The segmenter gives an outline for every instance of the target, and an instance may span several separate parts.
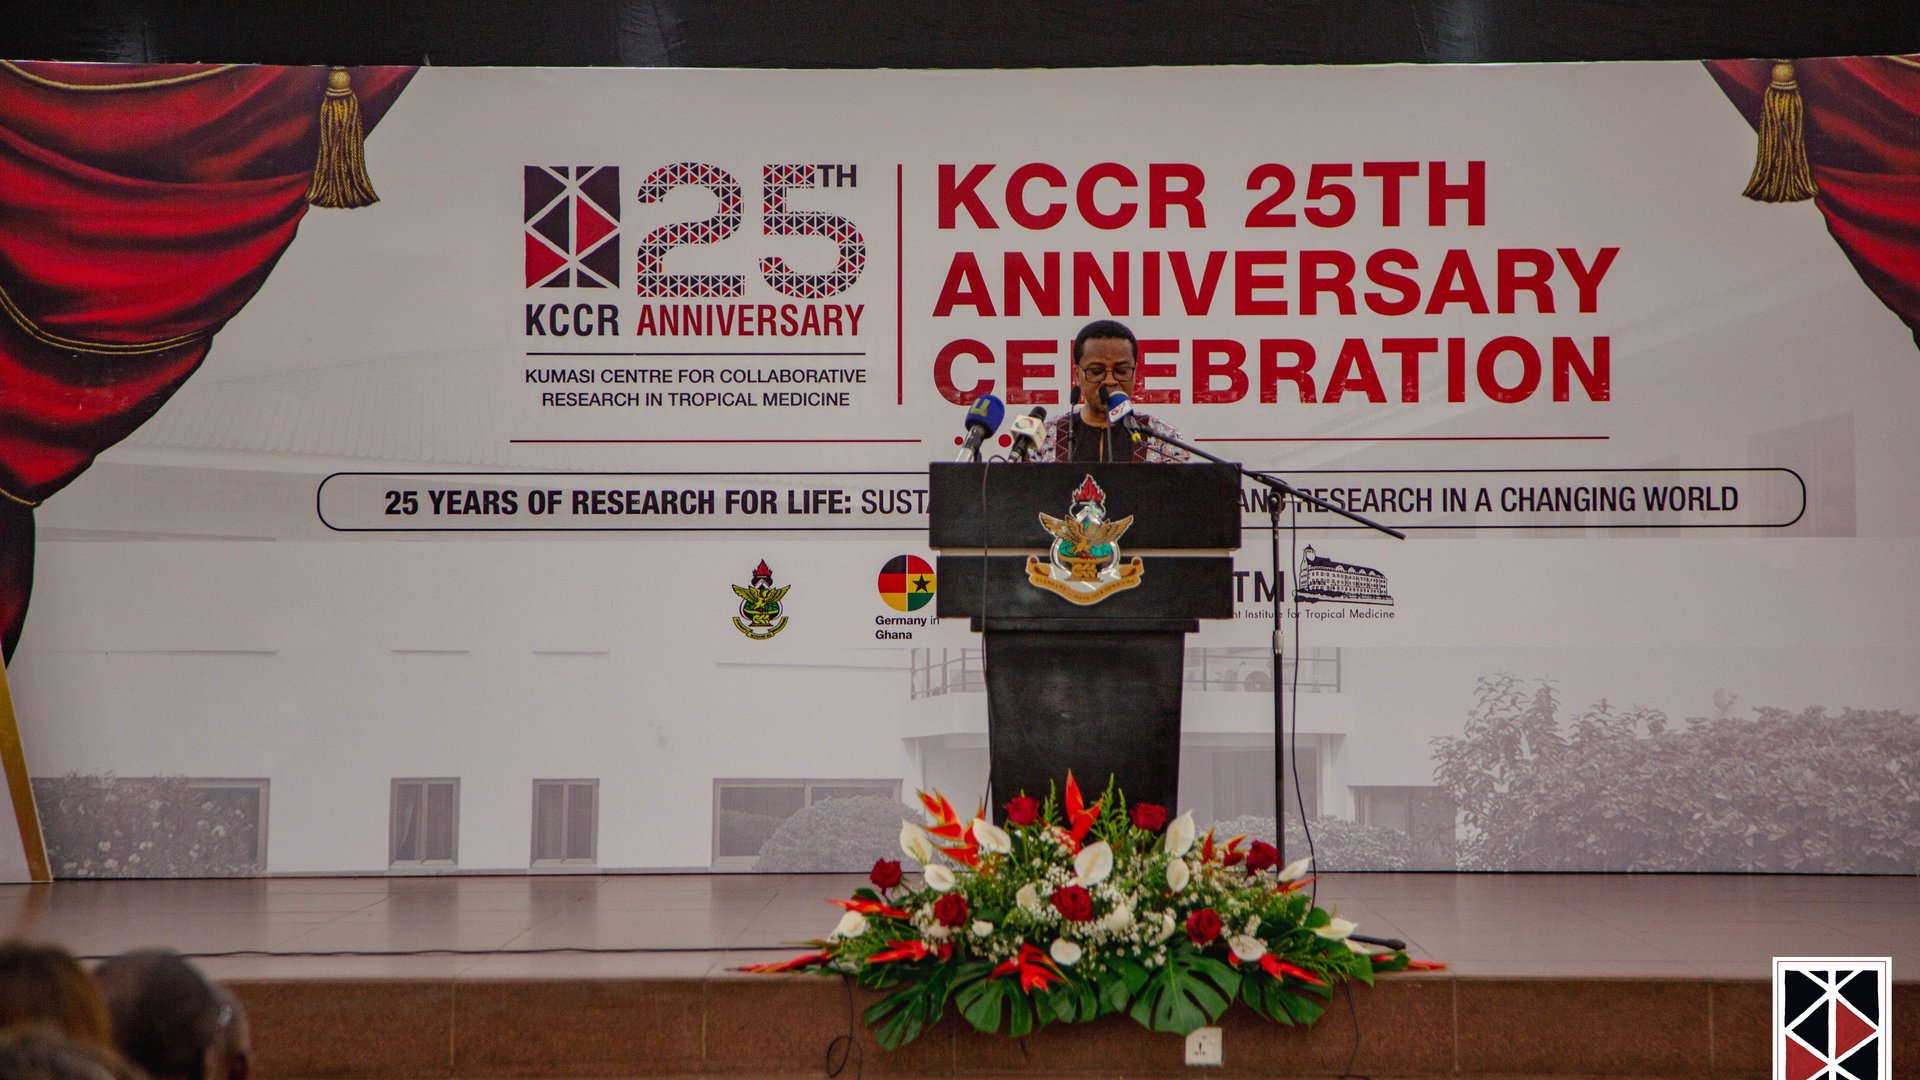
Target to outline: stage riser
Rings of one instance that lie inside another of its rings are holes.
[[[1441,976],[1398,976],[1353,993],[1354,1015],[1339,994],[1321,1023],[1305,1031],[1272,1025],[1237,1007],[1223,1019],[1225,1068],[1196,1071],[1183,1066],[1181,1039],[1147,1033],[1128,1021],[1050,1028],[1023,1041],[977,1035],[951,1018],[897,1054],[882,1051],[860,1030],[867,1076],[1069,1075],[1336,1076],[1347,1070],[1357,1016],[1363,1039],[1351,1071],[1377,1077],[1558,1076],[1763,1078],[1769,1074],[1770,991],[1765,983],[1626,979],[1487,979]],[[761,979],[385,980],[251,981],[230,984],[250,1009],[262,1080],[344,1078],[606,1077],[692,1075],[821,1075],[828,1042],[848,1029],[847,996],[838,982],[794,977]],[[1920,1075],[1920,984],[1895,985],[1893,1075]],[[860,992],[856,1011],[874,999]]]

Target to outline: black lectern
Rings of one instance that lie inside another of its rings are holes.
[[[1228,465],[943,463],[930,468],[930,545],[938,551],[937,613],[943,618],[967,616],[983,635],[988,698],[991,800],[997,817],[1006,800],[1022,792],[1040,799],[1071,770],[1090,795],[1114,776],[1132,803],[1149,802],[1177,811],[1184,635],[1197,630],[1197,619],[1232,617],[1234,551],[1240,544],[1240,479]]]

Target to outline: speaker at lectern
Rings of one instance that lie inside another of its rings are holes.
[[[937,614],[942,618],[967,617],[982,636],[988,701],[991,799],[996,816],[1008,798],[1024,793],[1040,799],[1071,770],[1085,788],[1098,790],[1112,775],[1131,801],[1177,808],[1185,634],[1198,630],[1198,620],[1232,617],[1234,552],[1241,542],[1240,480],[1231,464],[1110,464],[934,463],[929,476],[930,545],[938,552]]]

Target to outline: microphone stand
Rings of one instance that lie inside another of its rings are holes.
[[[1281,510],[1286,498],[1337,514],[1374,530],[1401,540],[1407,539],[1404,533],[1304,493],[1279,478],[1252,470],[1142,425],[1134,424],[1136,437],[1150,437],[1211,462],[1232,467],[1243,477],[1269,489],[1268,510],[1271,526],[1270,556],[1274,578],[1272,592],[1274,625],[1271,646],[1274,675],[1271,686],[1274,739],[1274,764],[1276,812],[1276,845],[1283,865],[1288,862],[1284,829],[1286,813],[1283,778],[1285,715],[1283,688],[1284,616],[1284,577],[1279,569],[1280,555]],[[1294,764],[1297,791],[1297,759]]]

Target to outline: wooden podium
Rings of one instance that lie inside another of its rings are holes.
[[[938,463],[930,466],[930,545],[938,551],[937,614],[942,618],[968,617],[983,637],[989,715],[990,803],[997,818],[1007,799],[1022,793],[1041,799],[1071,771],[1090,796],[1114,776],[1131,803],[1149,802],[1177,812],[1184,640],[1202,618],[1232,617],[1234,551],[1241,543],[1240,480],[1229,465]],[[1104,552],[1099,541],[1129,517],[1131,521]]]

